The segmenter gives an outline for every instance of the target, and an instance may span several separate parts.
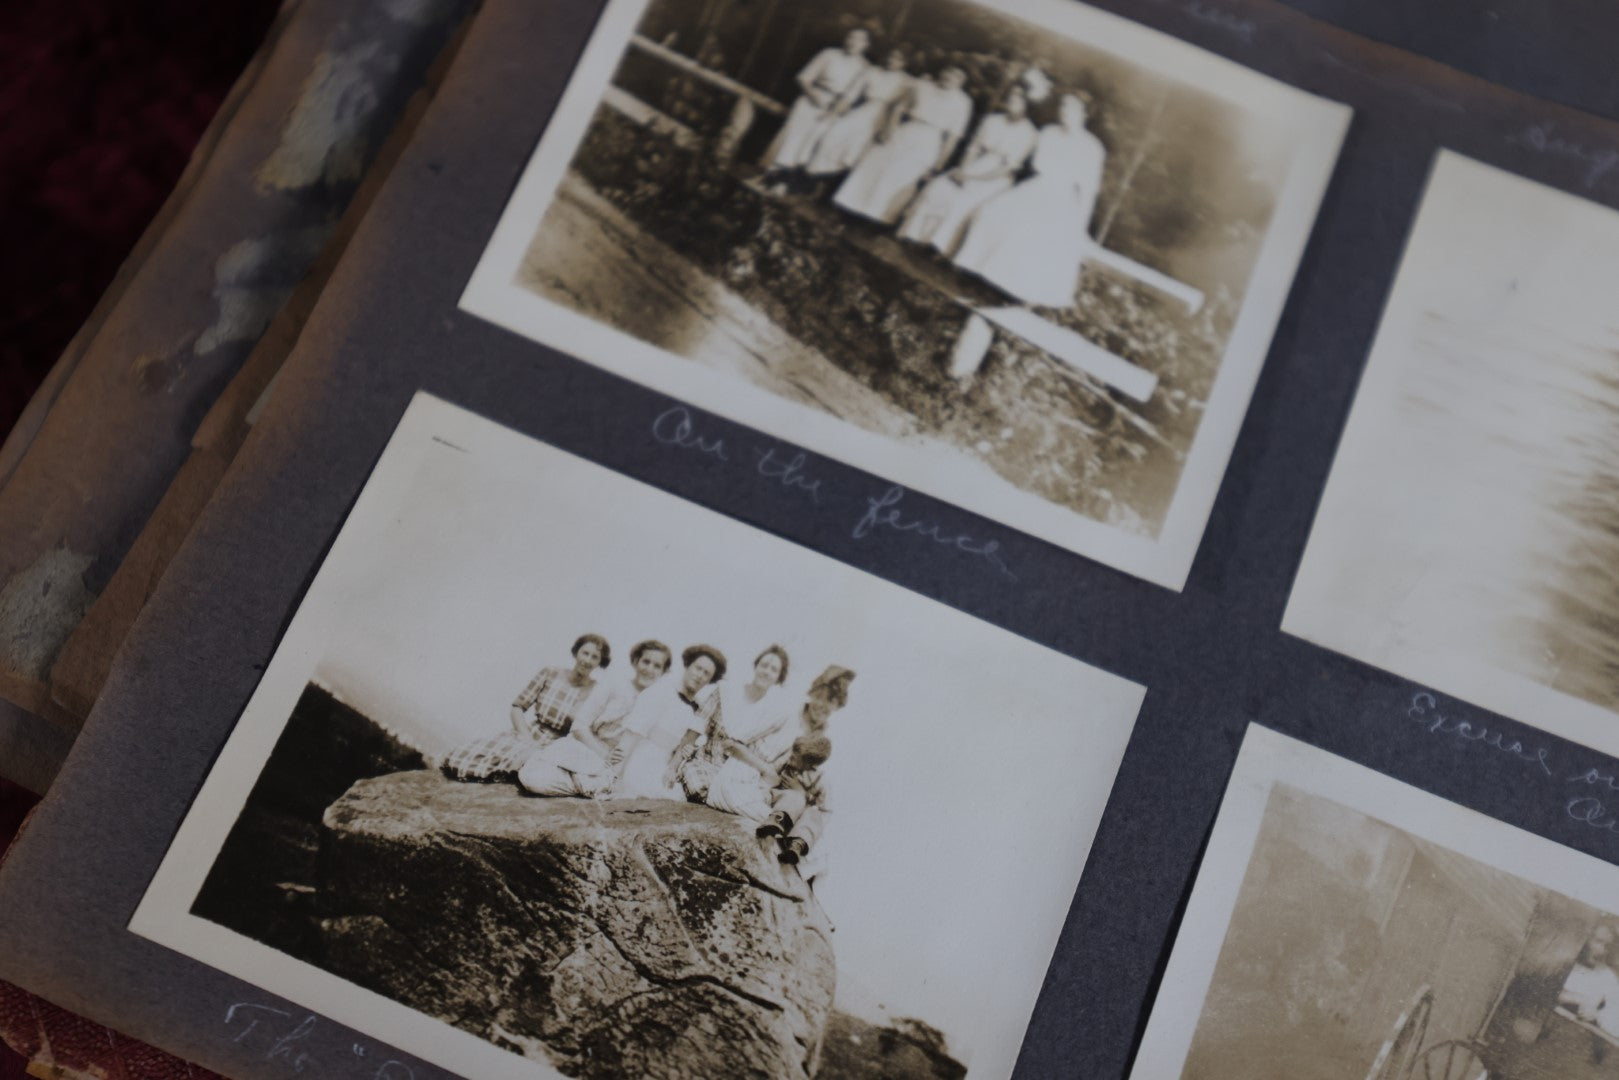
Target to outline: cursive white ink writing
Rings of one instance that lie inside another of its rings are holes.
[[[1015,576],[999,555],[999,544],[995,541],[978,541],[967,535],[943,532],[939,525],[915,519],[906,520],[897,506],[904,498],[905,490],[897,485],[889,488],[880,495],[868,498],[866,511],[853,528],[851,535],[857,539],[863,539],[879,528],[905,533],[911,533],[971,555],[982,557],[1005,575],[1015,580]]]
[[[660,443],[713,456],[724,463],[731,460],[723,439],[718,438],[708,439],[697,433],[688,410],[679,405],[662,412],[653,422],[652,431],[654,439]]]
[[[1241,18],[1233,13],[1209,5],[1198,0],[1191,0],[1182,7],[1186,13],[1198,20],[1225,30],[1247,41],[1253,40],[1257,27],[1253,21]]]
[[[772,448],[755,452],[757,473],[764,477],[777,480],[783,487],[804,491],[814,503],[820,504],[820,480],[808,477],[804,471],[806,456],[801,452],[796,453],[790,458],[784,459],[777,456],[776,450]]]
[[[224,1023],[229,1028],[243,1018],[248,1022],[232,1039],[233,1043],[245,1045],[248,1038],[264,1023],[266,1037],[274,1038],[262,1056],[265,1061],[283,1061],[292,1072],[300,1074],[311,1068],[316,1074],[322,1072],[316,1059],[298,1045],[311,1037],[318,1023],[318,1017],[308,1013],[289,1031],[279,1034],[272,1030],[271,1017],[289,1021],[294,1014],[286,1010],[270,1006],[239,1001],[227,1008]],[[414,1080],[414,1073],[410,1066],[396,1059],[389,1058],[363,1074],[368,1080]],[[364,1060],[371,1055],[364,1045],[355,1042],[350,1048],[356,1059]]]
[[[1452,721],[1437,711],[1437,700],[1431,693],[1420,692],[1413,697],[1407,715],[1433,735],[1449,735],[1463,741],[1479,743],[1508,755],[1536,764],[1548,777],[1553,775],[1548,752],[1544,747],[1536,748],[1531,752],[1522,742],[1482,725],[1476,725],[1468,721]]]
[[[1619,779],[1613,775],[1602,772],[1594,767],[1585,772],[1568,777],[1566,783],[1583,783],[1587,785],[1598,785],[1606,787],[1610,791],[1619,792]]]
[[[1608,147],[1594,148],[1555,134],[1551,124],[1535,124],[1509,141],[1527,146],[1538,152],[1568,159],[1584,164],[1587,168],[1583,183],[1589,190],[1619,167],[1619,148]]]
[[[1569,817],[1581,824],[1600,830],[1619,833],[1619,822],[1601,801],[1593,797],[1581,796],[1572,800],[1567,804],[1566,811]]]
[[[818,507],[826,493],[822,481],[808,472],[809,459],[805,453],[768,446],[759,447],[737,446],[699,432],[688,408],[677,404],[658,413],[652,422],[651,435],[657,443],[730,463],[733,449],[753,459],[752,473],[796,494],[808,497]],[[863,539],[880,529],[905,534],[982,559],[1000,573],[1016,581],[1016,577],[1002,556],[999,541],[981,541],[968,535],[948,532],[940,525],[907,518],[897,507],[905,495],[905,489],[893,485],[880,495],[866,498],[866,510],[851,532],[854,539]]]

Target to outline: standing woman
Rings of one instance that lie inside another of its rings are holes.
[[[719,706],[717,694],[702,695],[703,690],[723,679],[727,666],[724,654],[714,647],[700,644],[689,647],[682,652],[683,674],[672,692],[661,686],[641,695],[625,720],[618,747],[622,770],[607,791],[615,798],[664,798],[684,801],[686,796],[676,780],[678,769]]]
[[[681,782],[690,798],[705,799],[715,778],[740,769],[755,776],[771,769],[759,750],[761,745],[784,726],[789,716],[780,704],[780,690],[788,675],[790,664],[786,650],[778,644],[771,644],[756,657],[751,681],[742,685],[728,684],[719,688],[719,707],[709,725],[701,753],[681,769]]]
[[[601,690],[588,700],[567,737],[557,739],[530,756],[517,775],[520,785],[535,795],[592,797],[609,783],[612,767],[619,763],[618,746],[624,734],[624,723],[641,695],[666,673],[673,657],[668,646],[651,638],[637,644],[631,651],[632,679]]]
[[[1028,99],[1022,87],[1014,84],[1006,93],[1000,109],[987,115],[978,125],[966,149],[960,165],[931,179],[907,212],[899,234],[901,238],[930,245],[947,255],[953,255],[961,243],[969,216],[990,199],[1012,187],[1015,175],[1021,170],[1034,149],[1039,134],[1028,116]]]
[[[822,50],[801,70],[796,80],[802,92],[791,108],[784,125],[766,155],[767,182],[778,179],[779,174],[803,167],[810,159],[821,136],[834,118],[834,109],[870,66],[864,55],[871,41],[865,29],[856,28],[849,31],[841,48],[830,47]]]
[[[804,170],[812,177],[826,177],[850,171],[870,146],[877,132],[887,125],[893,108],[911,86],[912,78],[906,71],[907,56],[903,50],[897,47],[888,53],[883,67],[870,66],[833,110],[837,116],[819,140]]]
[[[587,633],[577,638],[572,647],[573,665],[569,668],[543,667],[512,702],[509,716],[513,731],[472,739],[450,750],[440,766],[451,779],[484,781],[513,779],[533,753],[568,732],[597,683],[592,673],[610,666],[611,648],[601,635]]]
[[[903,118],[875,134],[875,140],[838,189],[833,201],[848,211],[889,225],[896,223],[925,177],[943,168],[964,135],[972,117],[972,100],[963,88],[967,79],[964,70],[951,66],[940,73],[937,83],[916,79],[891,110]]]
[[[1082,100],[1071,93],[1061,98],[1058,122],[1041,129],[1032,158],[1033,175],[985,203],[970,220],[955,262],[1028,305],[1069,308],[1074,302],[1082,264],[1093,244],[1088,230],[1102,179],[1105,151],[1100,141],[1086,129],[1086,109]]]

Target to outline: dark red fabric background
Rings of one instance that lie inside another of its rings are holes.
[[[33,392],[93,306],[181,173],[198,138],[263,38],[278,6],[276,0],[7,0],[0,4],[0,237],[0,387],[0,433],[9,432]],[[0,779],[0,850],[9,843],[34,797],[23,789]],[[0,1080],[22,1080],[24,1061],[0,1044]]]

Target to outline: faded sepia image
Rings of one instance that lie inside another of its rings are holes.
[[[621,0],[612,4],[462,303],[473,312],[751,423],[793,416],[783,435],[1177,587],[1229,446],[1191,497],[1191,541],[1166,527],[1201,430],[1234,434],[1337,146],[1345,111],[1175,41],[1076,4],[999,6],[966,0],[842,0],[810,5]],[[644,347],[603,353],[621,335]]]
[[[1293,758],[1284,767],[1239,769],[1218,826],[1225,842],[1212,844],[1164,985],[1134,1075],[1145,1080],[1595,1080],[1619,1078],[1619,916],[1590,900],[1613,887],[1616,869],[1477,815],[1390,780],[1358,781],[1350,764],[1295,743],[1275,755]],[[1320,774],[1343,793],[1360,792],[1353,806],[1288,783],[1288,776]],[[1422,829],[1397,826],[1368,810],[1376,805],[1421,823]],[[1423,834],[1430,831],[1466,839],[1470,855]],[[1499,837],[1500,866],[1474,857]],[[1446,809],[1426,814],[1423,802]],[[1191,994],[1207,982],[1199,1003]],[[1284,741],[1269,735],[1270,751]]]
[[[881,581],[420,395],[367,486],[130,925],[138,932],[465,1076],[958,1078],[1009,1074],[1141,699],[1141,689]]]
[[[1619,212],[1446,152],[1436,164],[1317,518],[1283,626],[1288,631],[1483,706],[1610,752],[1619,751],[1619,321],[1614,301],[1619,273]]]
[[[1614,916],[1416,837],[1356,811],[1283,785],[1273,791],[1182,1076],[1210,1080],[1578,1080],[1619,1077],[1619,954],[1614,948]]]

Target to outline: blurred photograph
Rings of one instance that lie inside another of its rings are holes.
[[[1141,688],[885,582],[420,394],[410,408],[331,551],[130,924],[136,932],[460,1075],[483,1077],[955,1078],[1009,1076],[1143,696]]]
[[[1077,3],[944,1],[714,4],[698,0],[615,0],[609,5],[461,303],[474,314],[675,395],[1176,589],[1184,578],[1347,121],[1347,111],[1181,42]]]
[[[1606,1080],[1619,1077],[1619,917],[1614,910],[1619,868],[1507,826],[1263,729],[1250,728],[1133,1074],[1139,1080]]]
[[[1619,211],[1446,151],[1437,159],[1355,401],[1286,611],[1284,631],[1609,754],[1619,754],[1619,323],[1612,284],[1619,279]]]

